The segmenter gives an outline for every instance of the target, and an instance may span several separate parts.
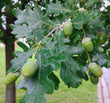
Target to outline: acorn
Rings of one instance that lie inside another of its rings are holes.
[[[6,76],[4,81],[6,85],[9,85],[15,82],[20,75],[20,73],[19,72],[13,73],[9,72]]]
[[[85,50],[86,49],[88,52],[92,52],[94,47],[92,42],[90,38],[83,38],[82,40],[82,44]]]
[[[22,70],[21,72],[23,76],[28,78],[31,77],[36,73],[37,69],[37,65],[35,61],[29,61],[27,62],[23,65]]]
[[[90,79],[91,83],[95,85],[98,84],[99,78],[100,77],[95,76],[91,75],[93,76],[90,76]]]
[[[63,29],[65,35],[68,36],[72,35],[73,31],[73,27],[71,22],[70,21],[66,21],[64,24]]]
[[[89,64],[88,67],[92,74],[98,77],[102,75],[102,72],[101,67],[94,62],[93,62]]]

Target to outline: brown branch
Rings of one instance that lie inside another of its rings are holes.
[[[55,28],[46,35],[45,37],[49,37],[55,30],[60,29],[65,25],[60,25],[62,26],[58,27]],[[37,44],[38,47],[41,43],[41,42],[40,40]]]
[[[60,29],[64,26],[62,25],[59,27],[55,28],[46,35],[46,37],[49,37],[55,30]]]

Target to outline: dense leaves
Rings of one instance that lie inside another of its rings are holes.
[[[32,2],[32,5],[26,6],[24,10],[16,9],[13,10],[13,13],[17,19],[13,25],[11,25],[13,32],[12,30],[13,35],[16,35],[16,38],[25,38],[27,44],[24,44],[18,41],[18,45],[24,50],[23,52],[19,51],[14,52],[15,59],[11,60],[12,66],[9,71],[13,72],[17,71],[21,72],[21,69],[26,62],[31,59],[36,61],[37,65],[38,65],[38,69],[34,76],[29,78],[25,78],[21,80],[17,87],[19,89],[24,88],[27,90],[25,96],[21,99],[20,103],[46,103],[46,99],[45,96],[48,92],[50,95],[53,91],[58,89],[60,83],[59,78],[61,78],[68,87],[76,88],[82,84],[82,79],[88,81],[88,75],[86,74],[88,70],[88,63],[92,62],[96,62],[100,67],[104,66],[108,67],[110,62],[109,54],[110,34],[110,30],[109,32],[110,24],[105,20],[109,20],[108,16],[107,11],[100,11],[101,6],[102,2],[98,0],[82,0],[81,2],[78,0],[72,1],[74,0],[55,0],[51,1],[49,0],[45,0],[41,2]],[[69,37],[65,36],[63,30],[64,22],[68,20],[71,22],[73,27],[73,32]],[[88,37],[93,43],[94,47],[91,52],[92,53],[87,52],[84,48],[82,44],[82,39]],[[97,42],[97,32],[104,28],[105,32],[108,37],[103,45]],[[60,70],[60,77],[54,74],[54,71],[58,72],[56,71]],[[84,11],[79,11],[80,7],[86,10]]]
[[[55,14],[53,15],[57,16],[66,12],[71,12],[71,11],[63,7],[62,7],[61,3],[57,1],[56,3],[50,3],[48,6],[48,8],[47,13],[50,14]]]
[[[73,23],[75,28],[80,30],[81,29],[82,29],[84,24],[88,22],[90,18],[88,14],[86,16],[84,10],[83,12],[81,12],[72,20],[72,24]]]

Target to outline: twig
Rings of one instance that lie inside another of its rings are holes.
[[[46,35],[46,37],[49,37],[55,30],[60,29],[64,26],[62,25],[59,27],[55,28]]]
[[[88,52],[87,51],[86,49],[86,53],[88,57],[89,62],[91,63],[91,60]]]
[[[38,44],[38,46],[37,46],[35,51],[32,57],[33,61],[35,57],[37,52],[41,45],[41,40]]]
[[[45,37],[49,37],[55,30],[60,29],[65,25],[60,25],[62,26],[58,27],[55,28],[46,35]],[[42,41],[39,41],[37,44],[38,49],[40,44],[41,46]],[[34,53],[34,55],[35,55],[35,54]],[[33,57],[34,57],[34,56],[33,55]]]
[[[86,38],[86,34],[84,29],[83,28],[84,38]]]

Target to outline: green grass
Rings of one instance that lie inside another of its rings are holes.
[[[82,85],[76,89],[72,88],[69,88],[68,90],[67,85],[66,87],[62,81],[61,81],[60,85],[60,89],[57,91],[53,91],[55,92],[51,95],[47,94],[49,95],[46,95],[47,99],[47,103],[97,103],[97,87],[96,85],[92,85],[89,80],[88,82],[84,81],[83,81]],[[5,99],[5,86],[3,82],[3,78],[5,77],[5,51],[3,47],[0,47],[0,103],[4,103]],[[17,91],[16,96],[16,100],[17,102],[15,103],[19,103],[20,99],[22,98],[25,93],[25,91],[23,90],[17,90],[16,93]],[[21,77],[17,80],[17,84],[18,82],[22,77]],[[58,75],[59,75],[59,73],[55,73]],[[16,48],[17,50],[20,48]]]

